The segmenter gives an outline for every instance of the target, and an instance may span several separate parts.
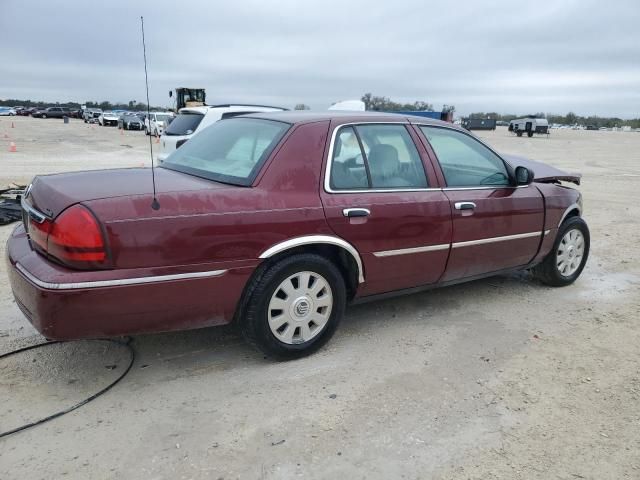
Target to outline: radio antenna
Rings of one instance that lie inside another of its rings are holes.
[[[146,96],[147,104],[147,120],[149,123],[149,130],[151,125],[150,112],[149,90],[148,83],[145,36],[144,33],[144,20],[142,15],[141,17],[142,42],[143,44],[144,68],[145,72]],[[156,189],[155,176],[153,152],[153,143],[151,133],[151,131],[149,131],[149,140],[151,161],[151,165],[153,189],[153,198],[151,206],[153,210],[158,210],[160,206],[156,196]]]

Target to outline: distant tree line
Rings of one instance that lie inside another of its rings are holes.
[[[433,104],[422,101],[416,101],[412,103],[398,103],[391,100],[387,97],[381,96],[375,96],[370,93],[366,93],[361,98],[365,105],[365,109],[369,111],[379,111],[383,112],[396,111],[434,111]]]
[[[614,127],[629,126],[633,128],[640,128],[640,118],[625,120],[615,117],[583,116],[570,112],[565,115],[553,114],[549,114],[542,112],[523,114],[518,115],[514,114],[501,114],[494,112],[477,112],[469,114],[469,118],[485,119],[487,118],[505,121],[510,121],[517,118],[523,118],[528,116],[538,118],[546,118],[550,124],[554,123],[568,125],[592,125],[598,127],[605,127],[610,128]]]
[[[88,108],[99,108],[103,110],[119,110],[142,111],[147,110],[147,104],[133,100],[126,103],[112,103],[108,101],[88,101],[83,103]],[[19,106],[44,108],[52,106],[56,106],[67,107],[73,109],[79,109],[82,104],[75,102],[48,102],[27,100],[11,99],[7,99],[5,100],[0,100],[0,106]],[[150,110],[164,110],[166,107],[151,106]]]

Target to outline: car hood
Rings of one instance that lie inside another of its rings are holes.
[[[580,185],[582,174],[575,172],[567,172],[556,168],[547,164],[522,157],[511,155],[502,155],[513,167],[522,166],[529,168],[534,172],[534,181],[542,183],[551,183],[559,181],[565,181]]]
[[[26,199],[33,207],[50,217],[55,217],[68,207],[76,203],[115,197],[149,195],[153,194],[151,168],[125,168],[117,169],[87,171],[37,176],[33,180]],[[156,190],[158,194],[180,191],[207,190],[236,187],[211,181],[163,168],[155,168]]]

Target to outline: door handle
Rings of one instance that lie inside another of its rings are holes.
[[[370,215],[370,210],[365,208],[346,208],[342,210],[344,217],[365,217]]]
[[[472,202],[456,202],[454,205],[456,210],[472,210],[476,208],[476,204]]]

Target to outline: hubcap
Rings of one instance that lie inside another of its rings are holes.
[[[316,272],[304,271],[290,276],[281,283],[275,290],[271,298],[268,309],[268,319],[270,330],[279,341],[288,344],[297,344],[307,342],[316,336],[324,329],[331,315],[333,300],[331,288],[326,279]]]
[[[582,232],[576,229],[571,229],[563,237],[558,247],[556,255],[557,268],[560,274],[566,277],[573,275],[577,271],[581,264],[584,253],[585,240]]]

